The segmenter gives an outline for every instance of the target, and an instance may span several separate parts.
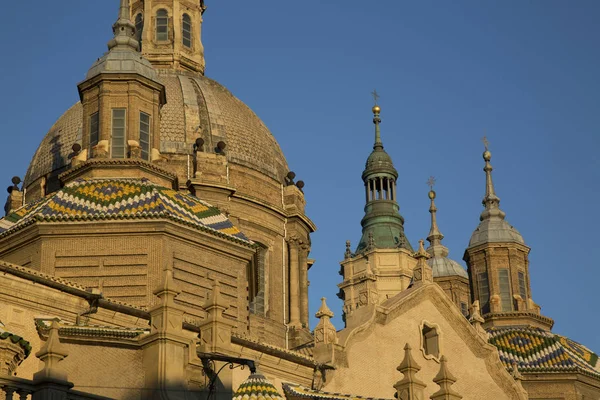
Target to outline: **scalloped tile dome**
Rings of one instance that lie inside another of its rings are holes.
[[[464,278],[469,279],[467,271],[457,262],[448,258],[448,257],[435,256],[427,260],[428,265],[432,268],[434,277],[459,276]]]
[[[514,242],[522,244],[525,244],[524,240],[520,233],[504,219],[495,218],[491,219],[487,219],[480,222],[480,223],[472,235],[469,244],[469,248],[483,243],[494,242]]]

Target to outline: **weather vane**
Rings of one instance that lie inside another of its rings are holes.
[[[430,190],[433,190],[434,184],[435,186],[436,181],[435,177],[431,176],[430,176],[426,183],[430,188]]]
[[[374,99],[375,106],[379,105],[378,104],[378,100],[380,97],[376,90],[375,90],[371,93]]]
[[[488,138],[487,140],[487,136],[484,136],[482,139],[483,144],[484,142],[485,150],[488,151],[489,143]]]

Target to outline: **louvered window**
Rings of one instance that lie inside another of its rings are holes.
[[[477,274],[477,279],[479,294],[480,307],[483,314],[489,313],[489,300],[490,300],[488,276],[487,272]]]
[[[182,25],[182,41],[184,46],[188,48],[192,48],[192,25],[190,16],[188,14],[184,14],[183,16]]]
[[[99,116],[98,111],[90,116],[90,150],[96,145],[98,144],[99,140]]]
[[[149,159],[150,149],[151,125],[150,127],[150,115],[142,112],[140,114],[140,140],[141,154],[143,159],[147,160]]]
[[[519,271],[518,274],[519,286],[520,296],[521,296],[523,300],[526,300],[527,299],[527,295],[525,277],[524,272]]]
[[[505,312],[512,311],[512,300],[510,284],[510,277],[508,269],[499,269],[498,271],[499,287],[500,291],[501,307],[502,311]]]
[[[126,109],[112,109],[112,158],[125,158],[126,150]]]
[[[169,38],[168,32],[169,30],[169,22],[168,13],[165,9],[161,9],[157,11],[156,18],[156,41],[167,41]]]

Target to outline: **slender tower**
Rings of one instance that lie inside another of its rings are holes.
[[[431,227],[427,239],[430,244],[427,250],[431,257],[427,261],[433,272],[434,282],[441,286],[445,292],[461,311],[464,315],[468,315],[468,306],[470,299],[469,281],[467,271],[458,263],[448,257],[449,249],[441,243],[444,236],[440,231],[437,222],[437,209],[434,201],[436,197],[436,193],[433,189],[435,180],[432,176],[428,182],[430,189],[428,196],[430,200]]]
[[[530,249],[525,243],[520,233],[506,221],[505,214],[499,207],[500,199],[496,194],[492,178],[491,153],[488,149],[487,141],[484,137],[485,151],[482,156],[485,162],[484,171],[486,175],[486,192],[483,200],[484,210],[481,214],[479,225],[472,235],[464,256],[470,277],[472,301],[478,300],[481,308],[481,313],[485,321],[485,327],[527,325],[551,330],[553,320],[540,314],[540,306],[532,301],[529,271],[529,261],[528,256]]]
[[[354,253],[348,243],[340,274],[345,278],[338,286],[340,290],[338,297],[344,300],[344,317],[348,318],[358,308],[377,304],[407,288],[410,283],[416,261],[413,257],[413,250],[404,233],[404,219],[399,213],[396,185],[398,175],[391,158],[384,149],[380,128],[381,120],[380,115],[381,109],[377,102],[372,109],[374,115],[373,122],[375,126],[375,139],[372,152],[367,159],[366,166],[362,174],[365,190],[365,214],[361,222],[362,228],[362,236]],[[378,96],[374,91],[376,101]]]

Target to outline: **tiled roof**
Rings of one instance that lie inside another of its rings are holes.
[[[0,238],[15,230],[37,221],[58,222],[62,221],[142,219],[166,218],[183,224],[246,244],[253,243],[216,208],[193,196],[155,185],[146,179],[81,179],[70,183],[57,192],[21,208],[0,220]]]
[[[382,399],[337,393],[331,393],[317,390],[309,389],[299,385],[284,383],[283,387],[286,397],[299,398],[317,399],[321,399],[344,400],[385,400],[387,399]],[[390,389],[393,391],[393,388]]]
[[[129,328],[94,325],[79,325],[62,322],[59,329],[59,336],[75,336],[97,337],[108,338],[135,339],[140,335],[149,333],[151,329],[139,328]],[[38,334],[47,335],[50,329],[50,325],[45,319],[39,318],[34,321]]]
[[[567,372],[571,371],[591,374],[600,377],[600,365],[597,355],[582,345],[567,338],[539,328],[525,327],[508,327],[506,328],[492,328],[488,330],[490,337],[490,343],[498,348],[501,360],[508,369],[512,369],[512,362],[516,361],[520,372]]]
[[[250,375],[248,379],[242,383],[234,394],[232,400],[265,400],[269,399],[284,400],[284,398],[277,390],[273,384],[266,379],[262,374],[255,373]]]

